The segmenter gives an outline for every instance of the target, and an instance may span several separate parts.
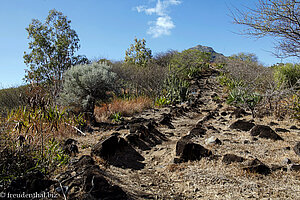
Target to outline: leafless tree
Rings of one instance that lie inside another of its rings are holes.
[[[283,58],[293,56],[300,58],[300,1],[296,0],[258,0],[254,9],[247,6],[245,10],[237,8],[230,10],[235,24],[243,25],[246,27],[241,33],[245,35],[253,36],[259,38],[266,36],[270,36],[275,38],[278,42],[275,48],[276,50],[275,55]]]

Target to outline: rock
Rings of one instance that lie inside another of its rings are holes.
[[[161,144],[162,142],[167,140],[166,136],[164,135],[155,128],[155,124],[149,122],[147,125],[147,127],[141,124],[136,124],[134,127],[134,133],[132,130],[130,134],[126,136],[126,140],[132,145],[142,150],[150,150],[151,148],[152,147],[158,144]]]
[[[244,139],[243,144],[249,144],[251,142],[249,140],[245,140]]]
[[[220,113],[223,117],[224,116],[228,115],[228,113],[224,111]]]
[[[294,152],[299,156],[300,156],[300,142],[298,142],[293,148]]]
[[[115,134],[103,141],[98,143],[92,148],[91,153],[92,156],[95,155],[100,157],[107,161],[107,163],[113,165],[117,167],[125,168],[129,168],[138,170],[144,168],[145,164],[143,163],[144,157],[139,154],[125,139]]]
[[[274,122],[270,122],[269,125],[271,126],[275,126],[280,124]]]
[[[192,129],[191,129],[189,133],[190,136],[195,137],[203,137],[203,135],[205,135],[207,130],[201,127],[196,127]]]
[[[297,130],[298,130],[298,127],[294,125],[293,124],[290,128],[290,129]]]
[[[268,126],[262,125],[258,125],[254,126],[251,130],[251,133],[250,131],[251,136],[259,136],[261,138],[271,139],[276,141],[277,140],[283,140],[277,133]]]
[[[75,155],[79,153],[79,152],[77,144],[77,141],[73,139],[70,138],[66,140],[62,148],[63,148],[64,152],[69,155],[72,156],[72,155],[77,156]]]
[[[255,173],[256,173],[264,175],[267,175],[271,173],[271,169],[266,165],[257,159],[255,159],[251,161],[248,165],[249,166],[247,166],[242,169],[250,172]]]
[[[187,137],[185,138],[183,137],[177,142],[176,147],[176,155],[179,156],[180,156],[180,161],[184,162],[191,161],[199,160],[203,157],[208,157],[212,155],[211,151],[198,144],[191,142]]]
[[[236,118],[240,118],[246,115],[249,115],[244,109],[240,108],[236,108],[231,114],[231,116],[235,116]]]
[[[94,165],[95,163],[94,159],[92,157],[88,155],[85,155],[81,156],[79,160],[73,164],[75,167],[76,168],[81,168],[85,166],[87,166]]]
[[[213,136],[209,137],[211,138],[206,139],[205,143],[208,145],[215,144],[221,145],[222,143],[219,139]]]
[[[247,131],[251,130],[251,128],[255,126],[255,124],[251,122],[243,120],[239,120],[235,122],[229,126],[229,128],[234,129],[245,131]]]
[[[171,122],[172,118],[171,114],[163,113],[163,117],[160,121],[159,123],[163,125],[169,126],[167,127],[171,129],[175,129],[175,128],[172,124]]]
[[[98,168],[89,168],[84,172],[83,177],[83,189],[85,192],[86,198],[81,198],[84,199],[128,199],[128,197],[126,193],[118,186],[109,184],[109,182],[105,179],[101,173],[101,170]]]
[[[292,171],[296,171],[299,172],[300,170],[300,165],[298,164],[292,164],[290,167],[291,172]]]
[[[282,128],[275,128],[275,131],[278,132],[291,132],[289,130]]]
[[[287,165],[292,163],[290,159],[289,158],[285,158],[282,160],[282,164]]]
[[[291,150],[291,147],[285,147],[282,149],[289,151]]]
[[[271,167],[271,171],[276,171],[280,170],[283,171],[287,171],[287,167],[285,167],[277,165],[272,164]]]
[[[122,149],[123,147],[118,136],[114,135],[111,136],[103,141],[98,143],[93,147],[91,151],[92,155],[96,155],[105,159],[107,159],[115,154],[118,149]]]
[[[223,160],[222,161],[227,164],[231,164],[233,162],[243,162],[245,159],[242,157],[232,154],[227,154],[223,156]]]

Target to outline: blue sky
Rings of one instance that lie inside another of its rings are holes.
[[[38,19],[43,22],[51,9],[55,9],[62,12],[72,21],[71,26],[79,35],[81,47],[77,54],[86,55],[89,59],[98,58],[105,58],[119,60],[124,58],[125,52],[135,38],[145,38],[148,47],[155,53],[166,51],[171,49],[181,51],[199,44],[212,47],[218,52],[227,56],[241,52],[255,53],[261,62],[268,65],[282,61],[277,59],[269,52],[273,50],[273,40],[266,38],[258,40],[235,34],[244,27],[232,24],[229,8],[245,6],[253,7],[255,1],[223,0],[119,0],[0,0],[0,87],[16,86],[23,83],[24,71],[27,68],[23,61],[24,51],[28,51],[28,42],[26,29],[33,19]]]

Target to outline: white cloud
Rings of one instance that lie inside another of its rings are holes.
[[[175,26],[173,22],[171,17],[168,14],[168,8],[172,5],[178,5],[182,2],[179,0],[157,0],[156,6],[151,8],[147,8],[146,6],[137,6],[136,9],[139,13],[144,11],[147,15],[151,15],[153,14],[158,16],[156,20],[149,23],[151,25],[147,32],[147,33],[151,35],[155,38],[159,37],[163,35],[170,35],[171,31],[171,29],[175,28]]]

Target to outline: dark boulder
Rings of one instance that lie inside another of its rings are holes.
[[[158,144],[161,144],[162,142],[167,140],[166,136],[160,132],[155,128],[155,123],[152,123],[150,122],[145,126],[141,124],[135,124],[133,129],[134,129],[134,131],[130,131],[131,133],[126,136],[126,139],[129,143],[130,144],[142,150],[148,150],[152,147]]]
[[[299,128],[297,126],[293,125],[289,128],[295,130],[299,130]]]
[[[95,164],[95,163],[94,159],[90,156],[88,155],[84,155],[82,156],[81,156],[79,160],[75,163],[73,164],[75,167],[76,168],[81,168],[85,166],[90,166]]]
[[[277,140],[283,140],[277,133],[268,126],[262,125],[258,125],[254,126],[251,130],[251,133],[250,131],[251,136],[259,136],[261,138],[271,139],[276,141]]]
[[[250,172],[255,173],[256,173],[264,175],[267,175],[271,173],[271,169],[266,165],[259,160],[257,159],[255,159],[251,161],[248,165],[249,166],[247,166],[242,169]]]
[[[234,129],[245,131],[247,131],[252,130],[250,129],[256,125],[252,122],[247,121],[243,120],[239,120],[235,122],[229,126],[229,128]]]
[[[203,128],[198,126],[199,127],[192,128],[189,133],[190,136],[195,137],[201,137],[206,134],[206,132],[207,130]]]
[[[92,149],[91,153],[92,157],[93,155],[98,156],[102,158],[108,162],[106,163],[113,165],[117,167],[126,168],[136,169],[138,170],[144,168],[144,163],[141,162],[144,160],[144,157],[139,154],[124,138],[120,137],[116,134],[114,134],[105,140],[96,144]]]
[[[172,125],[171,120],[172,122],[172,115],[168,113],[167,115],[167,113],[163,113],[163,117],[162,118],[159,122],[161,124],[166,126],[170,129],[174,129],[176,128]]]
[[[223,160],[222,161],[227,164],[231,164],[233,162],[243,162],[245,159],[242,157],[232,154],[227,154],[223,156]]]
[[[65,153],[72,156],[72,155],[77,156],[75,155],[79,153],[79,152],[77,144],[77,141],[73,139],[70,138],[68,139],[64,142],[63,149]]]
[[[212,155],[212,152],[209,150],[198,144],[191,142],[189,137],[187,136],[185,136],[178,141],[176,145],[176,155],[179,156],[180,156],[180,161],[184,162],[191,161],[199,160],[203,157],[208,157]]]
[[[128,199],[127,195],[120,187],[115,185],[111,185],[103,176],[100,169],[98,168],[89,168],[84,172],[83,177],[83,189],[85,192],[84,196],[85,195],[89,195],[81,198],[88,199],[106,199],[113,200],[124,199]]]

